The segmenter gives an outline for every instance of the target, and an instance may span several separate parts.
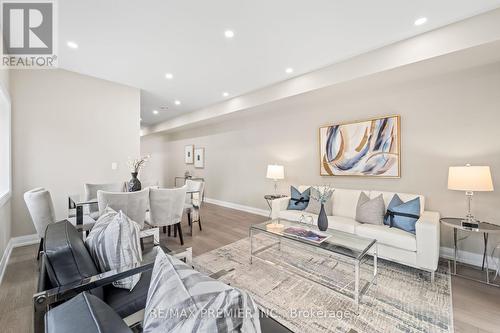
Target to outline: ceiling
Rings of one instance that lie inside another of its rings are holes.
[[[140,88],[142,125],[151,125],[311,71],[391,43],[500,7],[500,0],[380,0],[376,1],[364,0],[337,1],[327,0],[266,0],[239,1],[235,0],[176,0],[119,1],[101,0],[66,0],[58,2],[59,18],[59,64],[62,68]],[[416,27],[413,22],[422,16],[428,19],[426,24]],[[79,45],[77,49],[68,48],[67,41],[72,41]],[[235,37],[228,39],[223,33],[232,29]],[[172,73],[173,79],[166,79],[165,73]],[[285,68],[293,68],[293,73],[286,73]],[[224,97],[222,92],[228,92],[230,96]],[[181,105],[174,104],[177,99]]]

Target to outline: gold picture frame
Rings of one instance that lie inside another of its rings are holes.
[[[401,178],[401,118],[398,114],[368,119],[322,126],[318,130],[319,146],[319,152],[320,176],[352,176],[384,178]]]

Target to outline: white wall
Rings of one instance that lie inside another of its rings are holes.
[[[159,177],[166,177],[171,186],[174,176],[181,176],[186,169],[194,170],[183,161],[184,146],[188,144],[205,147],[207,167],[193,172],[207,179],[206,197],[264,209],[268,208],[262,196],[273,191],[273,182],[265,179],[266,165],[272,162],[285,165],[286,181],[280,185],[280,192],[288,192],[288,184],[320,184],[329,183],[342,188],[373,189],[424,194],[427,198],[426,209],[440,212],[445,216],[461,216],[465,209],[464,193],[447,190],[447,173],[449,165],[461,165],[468,163],[491,166],[497,191],[492,193],[478,193],[474,198],[474,208],[478,217],[500,224],[500,211],[496,208],[500,202],[500,141],[497,133],[500,120],[500,62],[445,74],[421,76],[421,64],[372,76],[271,103],[250,110],[243,116],[222,120],[214,124],[161,136],[142,138],[142,152],[156,151],[153,161],[162,159],[157,147],[164,147],[163,153],[169,156],[168,166],[156,169]],[[402,179],[382,179],[351,177],[319,177],[318,129],[321,125],[369,118],[400,113],[402,121]],[[481,253],[481,239],[472,235],[463,248]],[[450,246],[451,231],[443,228],[442,245]]]
[[[5,202],[0,204],[0,258],[2,258],[6,248],[11,235],[11,207],[10,198]],[[0,70],[0,85],[3,91],[7,94],[9,94],[9,71],[4,69],[5,70]]]
[[[13,134],[13,187],[12,210],[12,237],[35,233],[23,199],[23,192],[36,187],[44,187],[50,190],[55,206],[57,218],[61,219],[67,216],[67,195],[72,194],[83,193],[83,183],[88,182],[109,182],[124,181],[131,178],[126,164],[128,157],[138,156],[140,148],[139,132],[140,104],[140,93],[138,89],[63,70],[18,70],[11,72],[11,87]],[[111,162],[119,162],[119,169],[115,172],[111,168]]]

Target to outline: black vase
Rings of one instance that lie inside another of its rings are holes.
[[[138,174],[137,172],[133,172],[132,174],[131,172],[132,177],[128,184],[128,191],[131,192],[140,191],[142,187],[141,183],[138,178],[137,179]]]
[[[328,219],[324,208],[324,204],[321,204],[321,207],[320,212],[318,218],[318,227],[320,231],[326,231],[328,228]]]

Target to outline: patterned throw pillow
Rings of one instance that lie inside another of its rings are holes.
[[[361,223],[365,223],[379,225],[384,225],[384,216],[386,211],[385,209],[385,205],[382,194],[371,200],[364,192],[361,192],[358,201],[356,211],[356,221]]]
[[[303,210],[308,206],[310,198],[310,194],[311,188],[306,189],[303,193],[302,191],[302,193],[293,186],[291,186],[291,198],[289,202],[288,209],[289,210]]]
[[[142,253],[140,245],[140,228],[139,224],[129,219],[122,211],[116,212],[108,207],[105,212],[99,219],[94,226],[85,241],[87,247],[94,260],[98,265],[101,272],[103,272],[142,262]],[[132,290],[139,281],[141,276],[141,273],[113,282],[114,287]]]
[[[246,332],[251,333],[260,331],[259,311],[253,300],[247,293],[206,276],[198,272],[179,260],[164,253],[159,248],[154,265],[145,308],[143,327],[143,333],[170,332]]]
[[[311,190],[310,194],[309,203],[306,208],[305,211],[313,214],[319,215],[321,207],[321,203],[318,199],[320,195],[319,190],[315,188],[310,188]],[[333,212],[332,197],[330,197],[324,205],[325,212],[327,216],[332,216]]]
[[[384,224],[393,227],[415,234],[416,230],[415,226],[420,216],[420,198],[416,198],[405,203],[400,198],[397,194],[395,194],[388,206],[386,215],[384,220]]]

